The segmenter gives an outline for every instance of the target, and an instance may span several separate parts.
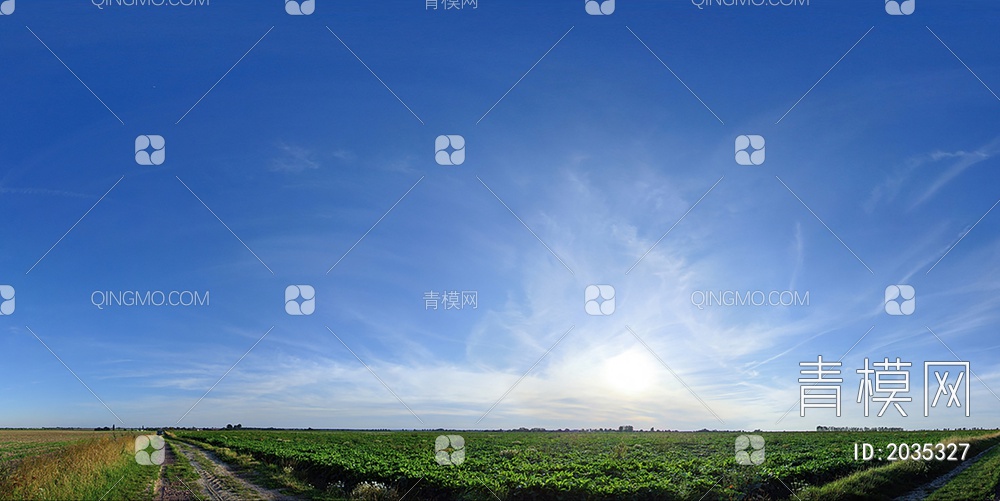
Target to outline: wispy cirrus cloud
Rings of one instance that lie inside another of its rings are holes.
[[[896,166],[884,180],[873,188],[864,204],[865,210],[870,213],[874,211],[878,205],[894,201],[902,192],[912,192],[912,200],[906,209],[913,210],[930,200],[943,188],[971,167],[995,157],[1000,151],[1000,136],[972,151],[959,150],[953,151],[934,150],[906,160],[902,165]],[[927,185],[920,183],[921,179],[934,179]]]
[[[52,196],[87,199],[92,199],[94,195],[90,195],[62,190],[57,190],[41,188],[13,188],[4,186],[0,186],[0,194],[21,195],[35,195]]]
[[[322,165],[318,159],[316,154],[311,150],[300,146],[281,143],[278,147],[280,154],[271,160],[270,168],[272,171],[290,173],[300,173],[309,170],[314,170],[319,169]]]
[[[936,178],[926,190],[914,200],[910,207],[915,208],[930,199],[945,186],[968,169],[973,166],[992,158],[1000,152],[1000,136],[972,152],[960,151],[952,152],[936,151],[928,155],[929,163],[949,162],[950,164],[944,171],[939,173]]]

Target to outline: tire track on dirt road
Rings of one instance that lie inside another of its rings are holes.
[[[178,450],[190,463],[192,467],[199,477],[196,486],[190,484],[190,487],[200,489],[200,499],[210,499],[214,501],[270,500],[291,500],[296,498],[287,496],[275,491],[258,486],[242,478],[230,467],[221,461],[210,452],[188,443],[173,441]]]
[[[947,483],[960,473],[974,464],[991,451],[1000,445],[994,445],[981,452],[975,456],[964,461],[948,472],[902,496],[895,498],[894,501],[921,501],[933,493],[933,492]]]

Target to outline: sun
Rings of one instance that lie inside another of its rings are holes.
[[[645,393],[652,387],[659,376],[659,371],[651,354],[635,350],[628,350],[605,361],[601,369],[602,380],[609,388],[617,393],[630,396],[635,396]]]

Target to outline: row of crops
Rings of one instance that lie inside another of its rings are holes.
[[[412,495],[417,499],[501,499],[702,499],[789,498],[791,491],[825,483],[863,469],[885,464],[885,460],[859,461],[854,456],[854,443],[869,443],[882,448],[889,443],[934,443],[957,434],[949,431],[907,432],[796,432],[758,433],[765,439],[764,460],[760,465],[738,465],[733,448],[739,432],[457,432],[464,437],[464,458],[460,465],[440,465],[435,457],[436,432],[286,431],[241,430],[237,431],[178,431],[175,435],[254,457],[257,461],[286,468],[321,491],[331,485],[351,487],[368,481],[393,486],[403,493],[416,486]]]

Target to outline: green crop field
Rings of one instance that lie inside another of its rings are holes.
[[[297,479],[293,492],[310,498],[348,498],[361,487],[376,486],[387,492],[380,499],[445,499],[706,499],[850,499],[866,488],[865,497],[891,499],[953,468],[958,462],[922,461],[855,460],[854,443],[869,443],[882,450],[889,443],[925,444],[955,439],[971,443],[969,458],[1000,441],[996,432],[981,431],[873,432],[757,432],[766,442],[762,464],[745,466],[736,462],[734,444],[739,432],[440,432],[280,431],[235,430],[231,431],[174,431],[176,438],[207,446],[234,461],[254,466],[262,475]],[[457,465],[439,465],[435,458],[435,438],[445,433],[464,437],[464,461]]]
[[[355,500],[719,500],[798,500],[893,499],[922,486],[932,500],[995,500],[1000,492],[1000,431],[756,432],[759,454],[737,458],[737,444],[748,445],[739,432],[498,432],[476,431],[307,431],[235,429],[206,431],[167,430],[169,457],[162,466],[139,466],[132,450],[137,432],[0,431],[0,499],[206,499],[210,498],[271,499],[284,496],[300,499]],[[964,471],[954,470],[962,462],[923,458],[890,461],[885,457],[890,444],[909,444],[908,449],[924,451],[924,444],[969,443]],[[855,444],[870,444],[877,456],[867,461],[855,457]],[[463,437],[442,442],[441,435]],[[205,484],[215,486],[211,496]]]

